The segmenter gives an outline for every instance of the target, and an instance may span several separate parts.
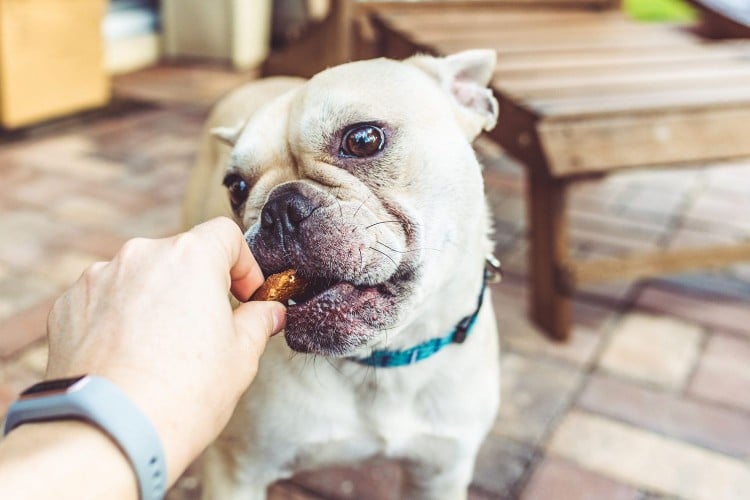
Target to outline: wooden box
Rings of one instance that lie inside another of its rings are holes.
[[[105,104],[109,98],[109,81],[104,68],[102,22],[107,0],[0,0],[0,127],[15,128]]]

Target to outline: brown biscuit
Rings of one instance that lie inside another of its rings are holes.
[[[261,286],[256,291],[250,299],[252,301],[262,300],[263,301],[277,301],[286,304],[289,300],[302,295],[307,288],[308,281],[297,275],[295,269],[291,269],[278,273],[270,275]]]

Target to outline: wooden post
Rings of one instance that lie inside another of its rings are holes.
[[[531,284],[531,318],[552,338],[558,340],[567,340],[570,334],[571,318],[570,299],[560,281],[559,271],[568,260],[566,202],[566,185],[564,181],[551,178],[544,173],[542,168],[528,168],[528,219],[530,246],[528,255]]]

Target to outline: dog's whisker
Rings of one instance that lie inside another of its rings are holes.
[[[408,253],[416,250],[405,250],[407,251],[402,250],[398,250],[393,248],[378,240],[376,240],[376,244],[378,244],[386,248],[391,251],[398,253]]]
[[[355,211],[353,215],[352,214],[352,219],[353,221],[356,217],[361,208],[363,207],[370,198],[372,195],[372,193],[370,193],[362,202]]]
[[[313,370],[315,378],[320,382],[321,382],[317,369],[317,362],[320,357],[320,356],[314,354],[312,364],[313,362]],[[328,359],[324,357],[323,359],[328,360]]]
[[[367,248],[381,254],[391,261],[398,270],[398,265],[394,259],[386,253],[371,246]]]
[[[331,367],[333,369],[339,374],[343,376],[344,374],[340,367],[336,366],[332,361],[331,359],[327,357],[323,357],[323,358]]]
[[[382,224],[391,223],[395,223],[399,224],[402,222],[398,220],[385,220],[387,221],[382,221],[371,224],[365,227],[364,229],[368,229],[375,226]]]
[[[335,198],[339,208],[340,214],[341,219],[343,219],[343,209],[340,201],[338,196],[341,189],[339,186],[335,195]]]
[[[423,247],[407,250],[398,250],[391,247],[383,243],[376,239],[376,244],[379,244],[390,250],[394,252],[403,254],[408,253],[419,252],[425,250],[440,252],[442,250],[437,248]]]

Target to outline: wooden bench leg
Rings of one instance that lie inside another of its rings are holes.
[[[558,270],[567,260],[567,219],[565,210],[566,183],[530,172],[528,186],[529,200],[528,221],[530,230],[529,271],[531,278],[531,317],[549,336],[557,340],[565,340],[569,337],[571,322],[570,299],[560,283]]]

